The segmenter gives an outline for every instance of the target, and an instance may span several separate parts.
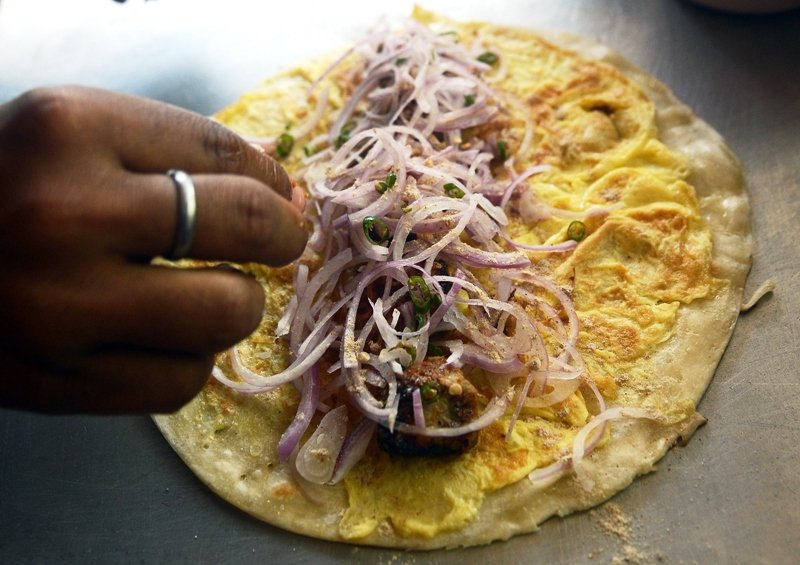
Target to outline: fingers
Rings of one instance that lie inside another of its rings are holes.
[[[291,182],[285,170],[265,153],[254,148],[231,130],[210,119],[173,106],[131,96],[118,95],[110,98],[108,105],[116,120],[109,120],[107,141],[119,154],[123,162],[130,170],[138,172],[163,172],[169,169],[183,169],[191,174],[206,173],[215,173],[247,176],[259,180],[287,199],[291,199]],[[104,119],[94,115],[92,119]]]
[[[70,368],[53,371],[47,366],[34,363],[21,364],[13,357],[7,359],[0,354],[6,368],[14,373],[18,380],[0,380],[0,397],[4,406],[50,413],[82,413],[112,414],[148,412],[159,413],[175,411],[194,397],[208,380],[213,364],[213,355],[182,355],[134,349],[108,349],[67,362]]]
[[[39,284],[16,312],[6,312],[24,323],[14,323],[14,338],[0,344],[0,362],[7,377],[0,380],[0,402],[7,406],[51,412],[95,412],[108,413],[174,410],[187,401],[202,387],[210,373],[214,353],[232,346],[252,332],[261,320],[264,304],[263,290],[254,279],[241,273],[218,269],[189,270],[145,265],[129,264],[82,275],[83,279],[66,278],[56,289]]]
[[[176,233],[177,203],[175,187],[165,173],[169,168],[185,169],[196,181],[198,208],[196,240],[190,256],[240,262],[254,261],[275,265],[287,263],[301,254],[306,236],[297,207],[301,204],[295,193],[293,207],[291,182],[277,164],[219,124],[195,114],[149,100],[86,88],[38,89],[11,102],[13,147],[42,143],[57,155],[26,164],[26,170],[38,174],[38,190],[27,189],[25,204],[44,202],[36,228],[50,238],[49,226],[54,226],[53,218],[73,218],[67,238],[56,238],[73,245],[73,238],[89,237],[89,247],[110,246],[116,238],[121,251],[140,258],[166,254],[171,250]],[[131,169],[148,172],[132,173],[119,166],[120,159]]]
[[[115,149],[125,166],[135,172],[164,172],[170,169],[183,169],[191,174],[214,173],[248,176],[259,180],[287,199],[291,199],[291,182],[284,169],[265,153],[253,147],[239,136],[221,124],[203,116],[170,105],[139,97],[91,89],[76,89],[78,96],[83,95],[92,105],[91,112],[87,112],[87,128],[93,123],[102,134],[95,137]]]
[[[109,288],[121,289],[105,299],[108,315],[102,320],[96,320],[98,334],[95,338],[106,343],[130,344],[138,347],[184,353],[214,353],[225,349],[242,340],[255,330],[261,320],[264,308],[264,295],[260,284],[253,278],[237,271],[222,270],[218,268],[200,269],[180,269],[143,265],[132,265],[117,275],[118,281],[110,281]]]
[[[143,350],[121,349],[109,349],[95,354],[82,360],[79,367],[83,385],[66,400],[72,403],[71,411],[85,411],[90,409],[96,412],[109,413],[155,412],[159,413],[175,411],[194,397],[207,381],[210,376],[214,360],[213,355],[181,355]]]
[[[8,105],[8,113],[13,115],[17,125],[7,128],[14,133],[17,145],[32,136],[37,143],[78,146],[93,146],[98,150],[113,154],[128,170],[147,173],[164,172],[170,169],[183,169],[191,174],[212,173],[248,176],[259,180],[287,199],[291,198],[291,181],[283,168],[267,155],[252,146],[226,127],[206,117],[163,103],[130,95],[83,87],[38,88],[21,96]],[[0,113],[0,125],[4,119]]]
[[[305,247],[307,236],[302,217],[296,206],[253,179],[228,175],[193,175],[197,204],[197,219],[196,234],[188,256],[198,259],[219,260],[238,262],[257,262],[275,266],[286,264],[298,257]],[[130,256],[153,256],[165,254],[171,247],[176,229],[177,199],[172,181],[165,175],[130,175],[116,186],[110,198],[116,203],[108,208],[115,210],[107,221],[113,225],[118,251]]]

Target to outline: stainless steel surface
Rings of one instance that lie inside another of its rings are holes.
[[[148,418],[49,417],[0,410],[0,560],[4,562],[290,562],[462,563],[466,561],[578,563],[604,563],[619,559],[684,563],[796,563],[800,557],[800,303],[798,225],[800,215],[800,11],[760,17],[726,15],[675,0],[641,2],[633,0],[496,1],[440,0],[429,5],[454,17],[570,31],[599,38],[672,87],[678,96],[722,133],[747,167],[756,244],[748,293],[769,277],[777,283],[776,293],[742,318],[700,409],[710,419],[687,446],[669,453],[656,473],[643,478],[612,500],[631,523],[628,536],[612,534],[603,511],[547,521],[537,534],[464,551],[410,554],[322,542],[283,532],[253,520],[215,497],[177,459]],[[113,2],[109,0],[0,0],[0,101],[38,84],[73,82],[137,92],[209,114],[273,72],[319,52],[347,44],[383,13],[408,14],[411,2],[290,2],[271,9],[266,2],[175,0]]]

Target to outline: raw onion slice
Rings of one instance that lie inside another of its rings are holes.
[[[572,459],[572,466],[583,486],[588,489],[592,488],[593,482],[584,475],[581,465],[584,457],[598,445],[604,433],[608,422],[614,420],[622,418],[637,418],[658,421],[663,420],[662,416],[653,410],[644,408],[622,406],[607,409],[596,416],[581,429],[573,440]],[[587,439],[590,433],[594,432],[597,428],[600,428],[588,443]]]
[[[314,484],[326,484],[331,478],[346,436],[348,419],[346,406],[342,405],[326,413],[321,420],[317,428],[311,436],[299,450],[296,461],[296,469],[303,478]]]
[[[376,423],[367,418],[363,418],[347,436],[341,448],[334,472],[329,480],[329,484],[338,484],[350,470],[364,455],[376,428]]]
[[[528,478],[537,488],[545,488],[553,484],[571,469],[571,458],[565,458],[557,461],[545,467],[536,469],[528,474]]]
[[[414,425],[421,429],[427,428],[424,414],[420,388],[415,387],[412,392],[412,404],[414,420]]]
[[[303,378],[303,384],[300,403],[294,419],[282,435],[277,446],[278,455],[281,461],[286,461],[297,446],[301,437],[308,427],[317,408],[317,404],[319,400],[320,384],[318,368],[314,365]]]
[[[536,245],[523,244],[512,239],[505,234],[501,234],[501,237],[511,245],[519,249],[523,249],[528,251],[543,252],[566,252],[574,250],[577,246],[578,242],[573,240],[568,240],[562,243],[549,245],[548,244]]]
[[[305,357],[296,359],[285,371],[272,375],[262,375],[251,370],[243,364],[235,347],[230,350],[231,363],[235,374],[252,387],[251,392],[265,392],[285,383],[290,382],[298,378],[312,367],[324,354],[340,333],[340,329],[334,329],[314,348]]]

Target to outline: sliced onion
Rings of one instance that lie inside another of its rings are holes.
[[[465,344],[459,360],[463,364],[468,364],[473,366],[482,368],[493,373],[512,374],[518,374],[524,369],[524,365],[516,356],[495,358],[486,350],[471,344]]]
[[[296,469],[303,478],[314,484],[326,484],[331,478],[346,436],[348,419],[346,406],[342,405],[330,411],[323,417],[314,433],[299,450],[296,462]]]
[[[281,337],[286,336],[289,332],[290,328],[297,310],[298,301],[297,300],[297,295],[293,295],[290,300],[283,314],[276,327],[276,336]]]
[[[268,388],[261,386],[253,385],[245,382],[235,381],[228,378],[218,366],[213,366],[211,374],[213,378],[232,389],[242,393],[251,394],[259,393],[271,390],[272,387]]]
[[[310,424],[319,400],[320,385],[318,368],[314,365],[303,378],[304,382],[301,394],[301,400],[295,417],[278,442],[277,451],[281,461],[286,461],[297,446],[301,437]]]
[[[296,352],[300,344],[300,336],[303,329],[308,322],[314,323],[308,317],[308,313],[317,291],[329,280],[337,278],[339,274],[352,259],[352,251],[346,248],[330,260],[320,269],[308,283],[305,294],[301,297],[295,319],[290,331],[290,348]]]
[[[580,387],[581,381],[578,375],[574,379],[562,380],[548,379],[548,386],[552,387],[552,390],[539,396],[527,397],[524,400],[524,407],[532,409],[537,408],[545,408],[564,401],[572,395]],[[542,372],[542,375],[548,375],[548,373]]]
[[[607,422],[624,417],[648,419],[656,421],[662,420],[662,416],[651,409],[634,407],[615,407],[607,409],[596,416],[580,430],[573,440],[572,459],[573,468],[584,486],[591,488],[593,483],[582,475],[582,463],[584,456],[592,451],[599,443],[604,433]],[[600,427],[591,440],[587,442],[588,435]]]
[[[355,428],[348,435],[343,444],[338,458],[334,472],[329,481],[329,484],[336,484],[341,481],[352,468],[360,461],[364,454],[376,429],[376,423],[367,418],[363,418]]]
[[[501,237],[516,248],[529,251],[544,252],[566,252],[576,249],[578,241],[568,240],[560,244],[546,245],[532,245],[520,243],[501,233]]]
[[[261,375],[247,368],[242,362],[235,347],[231,349],[232,368],[238,377],[253,386],[250,392],[265,392],[285,383],[295,380],[312,367],[324,354],[339,334],[341,330],[335,329],[328,334],[306,357],[295,360],[286,370],[273,375]]]
[[[528,474],[528,478],[537,488],[545,488],[551,485],[566,474],[571,468],[571,458],[559,460],[545,467],[537,469]]]
[[[295,128],[292,128],[291,133],[296,141],[305,137],[318,125],[322,118],[326,109],[327,110],[329,89],[325,87],[318,97],[317,103],[314,110],[303,123]]]
[[[468,245],[460,241],[456,241],[448,244],[445,250],[448,254],[457,258],[467,265],[478,267],[505,268],[513,269],[527,267],[532,263],[527,256],[517,252],[495,252],[485,251]]]
[[[505,190],[500,203],[500,207],[504,208],[507,204],[516,188],[524,181],[536,174],[548,171],[552,168],[550,165],[537,165],[532,167],[531,167],[522,173],[512,181]]]
[[[560,288],[552,282],[529,272],[519,272],[512,275],[516,279],[532,283],[544,289],[558,299],[568,317],[569,323],[568,327],[569,331],[568,339],[570,344],[574,347],[577,343],[579,324],[576,310],[570,297]]]
[[[414,420],[414,425],[421,429],[427,428],[424,414],[422,401],[420,388],[415,387],[412,392],[412,404]]]

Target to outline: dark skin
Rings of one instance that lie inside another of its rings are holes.
[[[208,379],[215,354],[248,336],[260,322],[265,298],[261,286],[252,278],[230,268],[177,269],[150,263],[171,250],[176,228],[177,202],[174,185],[164,172],[173,167],[190,172],[196,186],[198,215],[196,235],[190,253],[190,258],[283,265],[299,257],[307,241],[298,196],[283,168],[226,128],[202,116],[150,100],[93,89],[72,87],[33,90],[0,107],[0,261],[0,406],[49,412],[125,413],[173,411],[191,399]]]

